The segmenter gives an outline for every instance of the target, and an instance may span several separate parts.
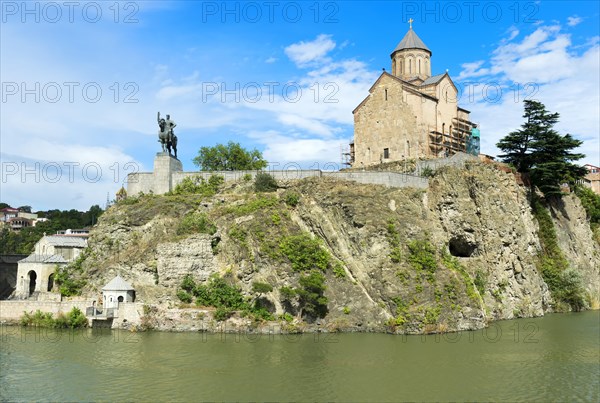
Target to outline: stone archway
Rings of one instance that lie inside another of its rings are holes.
[[[48,279],[48,283],[47,290],[48,292],[52,291],[54,284],[54,273],[53,273],[49,275]]]
[[[35,271],[31,270],[28,274],[29,282],[29,290],[28,288],[29,294],[27,295],[32,295],[36,288],[36,285],[37,275]]]

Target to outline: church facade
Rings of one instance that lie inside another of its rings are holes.
[[[433,158],[449,156],[459,151],[463,152],[478,153],[479,132],[475,124],[470,121],[470,112],[458,106],[457,99],[458,91],[448,73],[431,76],[431,51],[410,27],[408,32],[391,54],[392,65],[391,74],[385,71],[379,77],[369,90],[369,95],[354,109],[354,140],[350,147],[351,163],[353,167],[361,167],[388,162],[419,158]],[[477,143],[476,151],[473,146],[475,139]]]

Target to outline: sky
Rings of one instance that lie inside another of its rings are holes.
[[[0,200],[15,207],[29,204],[34,210],[73,209],[86,210],[95,203],[103,207],[125,183],[127,173],[151,171],[155,154],[161,150],[158,144],[156,114],[169,115],[177,123],[178,155],[186,171],[197,170],[192,161],[201,147],[233,141],[262,152],[272,169],[308,168],[338,169],[341,162],[341,151],[353,138],[353,110],[368,94],[369,89],[384,68],[391,71],[390,53],[409,29],[409,18],[416,33],[432,51],[432,75],[448,72],[459,90],[459,105],[471,111],[471,120],[480,125],[482,153],[497,155],[496,142],[523,122],[523,99],[536,99],[561,116],[556,128],[562,134],[569,133],[584,142],[580,150],[587,156],[579,162],[600,165],[600,1],[459,2],[387,1],[226,2],[220,1],[101,1],[45,2],[0,1],[0,78],[2,89],[0,108]]]

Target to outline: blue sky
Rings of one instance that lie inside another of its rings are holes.
[[[448,71],[461,91],[460,105],[472,111],[471,118],[482,127],[482,152],[496,155],[495,142],[522,123],[522,99],[537,99],[562,117],[556,129],[584,140],[585,162],[600,165],[599,1],[488,2],[362,2],[358,1],[322,2],[111,2],[41,2],[1,1],[0,78],[3,87],[0,112],[1,200],[15,206],[28,204],[35,209],[85,209],[113,198],[129,171],[151,171],[154,155],[158,151],[156,113],[170,114],[177,124],[179,155],[185,170],[196,170],[191,161],[200,147],[232,140],[261,151],[273,167],[329,168],[340,165],[340,147],[347,145],[353,134],[353,109],[362,101],[382,68],[391,69],[389,55],[408,30],[408,20],[412,17],[414,30],[432,51],[432,74]]]

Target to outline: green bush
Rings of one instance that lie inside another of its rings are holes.
[[[214,277],[205,285],[199,285],[195,287],[193,295],[197,297],[196,302],[197,305],[219,307],[225,307],[233,309],[242,309],[246,307],[240,288],[230,285],[222,278],[218,277]]]
[[[305,315],[312,318],[321,317],[319,318],[325,317],[328,311],[327,305],[328,299],[323,295],[326,288],[324,284],[326,278],[319,272],[313,271],[305,276],[301,276],[299,281],[301,287],[296,290],[297,294],[299,295],[300,305]]]
[[[286,204],[292,207],[296,207],[299,203],[300,199],[300,195],[294,192],[290,192],[285,195],[285,199],[284,199]]]
[[[252,285],[252,291],[259,294],[267,293],[273,291],[273,287],[270,284],[261,282],[253,282]]]
[[[44,313],[38,310],[33,314],[24,313],[20,320],[21,326],[33,326],[55,328],[78,328],[87,327],[88,321],[84,313],[78,307],[74,307],[67,314],[59,313],[58,317],[55,320],[52,313]]]
[[[187,303],[191,303],[193,299],[192,295],[191,295],[187,292],[183,290],[179,290],[177,293],[177,296],[182,302]]]
[[[269,174],[262,172],[258,172],[255,178],[254,187],[257,192],[271,192],[277,190],[278,187],[277,182],[273,176]]]
[[[214,315],[215,320],[219,321],[223,321],[229,318],[233,315],[233,310],[230,308],[222,306],[220,306],[215,310]]]
[[[294,271],[309,271],[316,268],[324,273],[330,265],[331,258],[329,253],[321,247],[321,242],[316,238],[312,238],[306,233],[298,235],[286,236],[279,242],[279,252],[289,260]]]
[[[340,263],[339,261],[334,264],[333,269],[334,276],[337,278],[344,278],[346,277],[346,273],[343,266],[341,262]]]
[[[193,292],[194,289],[196,285],[194,280],[191,274],[187,274],[182,281],[182,282],[180,287],[185,291],[189,293]]]

